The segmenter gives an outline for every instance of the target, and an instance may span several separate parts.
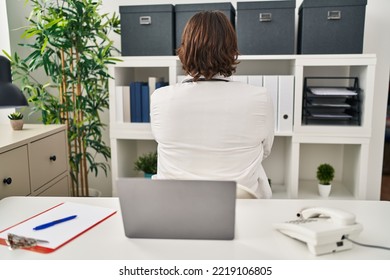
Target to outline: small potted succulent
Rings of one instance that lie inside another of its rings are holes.
[[[318,166],[317,171],[318,186],[319,194],[323,197],[328,197],[330,193],[331,189],[331,183],[334,177],[335,170],[334,170],[333,166],[327,163],[323,163]]]
[[[8,117],[10,120],[11,125],[14,130],[22,130],[23,128],[24,121],[23,120],[23,114],[22,114],[19,112],[14,112],[10,114],[9,113]]]
[[[140,156],[135,162],[134,165],[134,169],[137,171],[141,171],[144,173],[144,177],[147,178],[151,178],[151,176],[157,173],[157,152],[150,152]]]

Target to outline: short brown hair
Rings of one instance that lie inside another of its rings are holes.
[[[182,63],[184,71],[193,77],[196,82],[203,75],[206,80],[210,79],[215,75],[219,74],[226,77],[231,75],[235,72],[238,54],[237,39],[235,31],[231,23],[225,15],[219,11],[202,11],[194,15],[187,23],[183,32],[181,46],[177,49],[177,54]]]

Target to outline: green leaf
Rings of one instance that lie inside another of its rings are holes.
[[[58,23],[63,21],[63,18],[57,18],[59,19],[55,19],[46,24],[43,29],[49,29],[53,26],[57,24],[58,24]]]
[[[7,51],[3,50],[2,49],[3,54],[12,62],[13,62],[13,58],[12,57]]]
[[[25,31],[21,36],[23,38],[28,39],[41,33],[42,33],[42,31],[37,29],[29,29]]]
[[[48,43],[48,39],[46,37],[43,44],[42,43],[41,54],[43,54],[43,51],[44,53],[46,47]]]

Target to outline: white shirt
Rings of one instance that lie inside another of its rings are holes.
[[[158,144],[158,168],[157,179],[187,179],[232,180],[248,188],[259,198],[270,198],[272,194],[267,177],[261,163],[270,153],[274,137],[274,122],[273,103],[265,88],[257,87],[240,82],[227,80],[229,81],[208,81],[186,82],[157,89],[151,96],[151,120],[152,132]]]

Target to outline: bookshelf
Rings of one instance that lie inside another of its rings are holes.
[[[293,89],[294,95],[292,107],[293,111],[291,131],[275,131],[275,141],[270,157],[265,160],[263,164],[268,176],[272,179],[273,198],[316,198],[321,199],[317,192],[317,183],[315,179],[316,168],[320,163],[327,162],[333,165],[336,171],[332,191],[329,199],[366,199],[370,196],[370,192],[376,193],[379,186],[366,187],[369,177],[367,173],[373,109],[376,56],[372,54],[352,54],[348,55],[240,55],[236,75],[259,75],[294,76],[294,82]],[[116,195],[116,179],[120,177],[133,177],[140,176],[133,168],[133,163],[139,155],[156,149],[157,145],[153,138],[149,123],[133,123],[122,121],[123,106],[118,88],[129,85],[132,81],[143,80],[147,81],[150,76],[162,77],[171,84],[176,83],[179,76],[183,75],[179,59],[175,56],[150,57],[119,57],[122,61],[110,67],[110,74],[115,78],[110,80],[110,137],[112,153],[112,165],[113,195]],[[344,77],[353,76],[358,78],[361,91],[361,120],[360,125],[308,125],[302,121],[302,112],[304,81],[305,77]]]

